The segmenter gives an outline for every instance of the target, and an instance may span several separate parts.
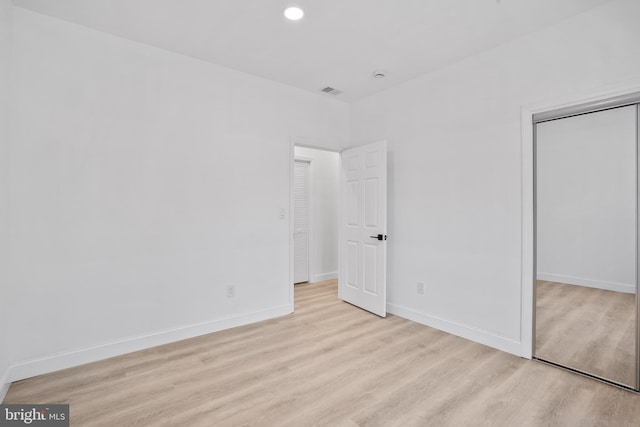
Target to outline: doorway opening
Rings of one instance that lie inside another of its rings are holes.
[[[294,146],[292,186],[292,207],[291,214],[293,233],[293,279],[296,289],[317,285],[328,285],[332,290],[335,286],[337,297],[337,284],[339,265],[339,222],[340,154],[336,152],[299,146]]]
[[[311,286],[315,283],[332,283],[326,291],[334,293],[343,301],[382,317],[386,316],[387,202],[387,142],[383,140],[343,150],[339,153],[318,149],[291,145],[290,158],[290,279],[290,302],[294,310],[296,290],[301,286]]]

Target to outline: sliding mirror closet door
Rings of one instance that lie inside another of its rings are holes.
[[[535,124],[536,198],[536,308],[535,357],[634,389],[638,388],[638,305],[637,301],[638,237],[638,152],[637,148],[638,105],[632,104],[594,112],[579,112],[572,116],[553,117]]]

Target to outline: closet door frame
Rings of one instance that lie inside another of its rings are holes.
[[[543,106],[522,108],[522,232],[522,322],[521,334],[522,356],[531,359],[535,356],[536,321],[535,317],[536,309],[536,207],[535,202],[536,162],[535,155],[536,127],[537,123],[627,106],[636,105],[636,111],[636,250],[636,331],[635,335],[636,345],[636,366],[635,391],[640,391],[640,299],[639,295],[640,267],[640,240],[638,236],[640,229],[639,202],[640,204],[640,183],[638,179],[640,162],[640,151],[638,147],[640,135],[640,87],[611,96],[601,96],[591,101],[568,103],[555,107]],[[621,385],[620,387],[631,389]]]

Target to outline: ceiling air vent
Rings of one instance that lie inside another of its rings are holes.
[[[333,95],[337,95],[341,93],[343,92],[328,86],[320,90],[323,92],[328,93]]]

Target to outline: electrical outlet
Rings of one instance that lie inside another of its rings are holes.
[[[423,282],[417,282],[417,293],[423,295],[424,295],[425,291],[425,283]]]
[[[226,294],[227,298],[234,298],[235,296],[235,287],[234,285],[231,285],[227,286]]]

